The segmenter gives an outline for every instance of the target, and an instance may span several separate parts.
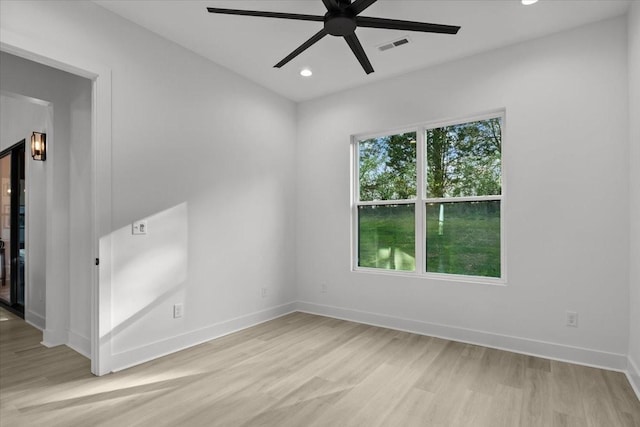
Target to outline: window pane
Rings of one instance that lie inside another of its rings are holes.
[[[358,250],[358,266],[396,270],[415,271],[415,220],[414,211],[416,207],[412,204],[406,205],[358,206]]]
[[[491,277],[500,277],[501,273],[500,236],[500,201],[484,201],[480,202],[432,203],[426,204],[427,242],[426,264],[428,272],[456,274]]]
[[[426,150],[427,168],[426,175],[427,197],[432,198],[495,195],[501,195],[501,118],[496,118],[426,130]]]
[[[416,195],[416,132],[387,136],[360,141],[358,145],[359,165],[359,188],[361,201],[414,199]]]

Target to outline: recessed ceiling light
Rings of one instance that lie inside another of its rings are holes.
[[[534,4],[539,0],[521,0],[521,3],[524,5],[530,5]]]
[[[307,68],[305,68],[300,71],[300,75],[304,77],[309,77],[313,74],[311,70]]]

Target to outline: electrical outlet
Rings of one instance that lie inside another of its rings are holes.
[[[264,286],[261,290],[261,292],[262,298],[266,298],[268,294],[268,289],[265,287]]]
[[[183,317],[184,309],[182,302],[177,304],[174,304],[173,309],[173,317],[175,318],[179,318]]]
[[[141,221],[137,221],[133,223],[132,228],[132,234],[135,235],[146,235],[147,233],[147,223],[146,219]]]
[[[321,293],[327,293],[327,285],[326,283],[322,283],[320,289]]]
[[[571,327],[578,327],[578,314],[577,312],[567,311],[566,314],[566,326]]]

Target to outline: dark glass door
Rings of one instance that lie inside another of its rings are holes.
[[[25,202],[26,198],[25,173],[25,142],[24,140],[0,153],[0,283],[0,303],[9,307],[20,314],[24,314],[25,274]]]

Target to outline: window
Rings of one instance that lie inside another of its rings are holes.
[[[424,126],[399,132],[354,139],[354,249],[354,265],[356,269],[379,271],[399,271],[425,275],[470,276],[490,281],[504,278],[503,252],[502,139],[503,114],[494,114],[464,121],[433,126]]]

